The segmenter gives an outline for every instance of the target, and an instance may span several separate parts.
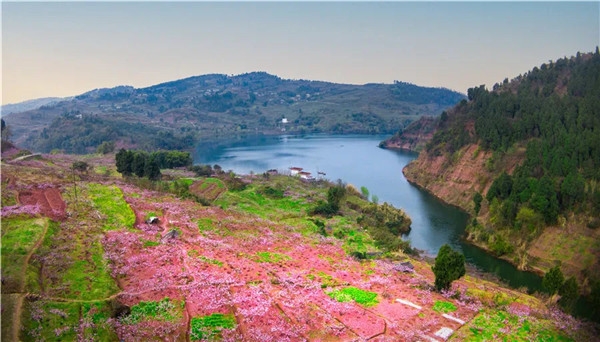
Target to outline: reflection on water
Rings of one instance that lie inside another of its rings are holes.
[[[377,196],[380,202],[387,202],[406,211],[412,220],[412,228],[406,238],[411,241],[412,246],[434,256],[440,247],[446,243],[463,252],[468,262],[485,272],[493,273],[513,287],[527,286],[531,290],[539,290],[541,286],[541,278],[532,273],[519,271],[509,263],[495,258],[474,246],[465,243],[462,239],[468,216],[455,208],[444,204],[431,195],[408,183],[402,173],[402,168],[418,155],[414,153],[385,150],[377,147],[379,142],[386,136],[349,136],[309,135],[302,136],[260,137],[230,142],[223,144],[202,144],[198,146],[194,159],[196,163],[209,164],[218,164],[225,170],[232,170],[237,173],[246,174],[251,172],[260,173],[273,169],[284,171],[293,166],[301,167],[317,176],[318,171],[325,172],[327,179],[334,181],[340,179],[359,188],[363,186],[367,187],[370,193]]]

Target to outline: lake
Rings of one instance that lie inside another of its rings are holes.
[[[508,262],[496,258],[462,240],[468,219],[468,215],[461,211],[445,204],[429,194],[410,184],[402,174],[403,167],[417,157],[416,153],[381,149],[377,145],[387,136],[342,135],[307,135],[305,136],[279,136],[246,138],[222,143],[205,143],[198,146],[194,156],[194,162],[213,165],[218,164],[225,170],[232,170],[239,174],[262,173],[270,169],[288,171],[291,166],[301,167],[316,177],[319,172],[324,172],[326,178],[332,181],[341,180],[358,188],[364,186],[379,199],[379,203],[387,202],[405,211],[412,219],[411,232],[404,237],[410,241],[412,246],[430,255],[435,255],[441,246],[447,243],[464,254],[468,262],[483,271],[494,274],[514,288],[526,286],[531,291],[541,290],[541,278],[533,273],[520,271]]]

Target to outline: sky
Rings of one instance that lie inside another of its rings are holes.
[[[484,84],[489,88],[506,78],[512,78],[546,62],[581,52],[592,52],[600,43],[600,2],[259,2],[62,2],[2,2],[2,105],[36,98],[74,96],[93,89],[123,85],[142,87],[202,74],[217,73],[232,75],[255,71],[265,71],[286,79],[304,79],[356,84],[375,83],[391,83],[396,80],[423,86],[442,87],[466,93],[468,88]]]

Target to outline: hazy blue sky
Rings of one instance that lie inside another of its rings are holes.
[[[512,78],[550,60],[594,50],[600,43],[600,2],[583,3],[449,2],[352,2],[306,3],[272,2],[189,3],[117,2],[89,3],[2,3],[2,103],[12,103],[39,97],[76,95],[95,88],[129,85],[141,87],[181,78],[208,73],[238,74],[253,71],[264,71],[286,78],[320,80],[357,84],[372,83],[390,83],[397,80],[428,86],[444,87],[464,92],[470,87],[482,84],[490,86],[506,77]]]

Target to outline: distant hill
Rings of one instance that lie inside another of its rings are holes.
[[[112,141],[122,146],[150,149],[164,148],[169,149],[191,148],[199,141],[205,138],[229,137],[235,135],[297,133],[392,133],[424,115],[435,116],[466,97],[462,94],[442,88],[426,88],[407,83],[354,85],[302,80],[285,80],[261,71],[234,76],[215,74],[197,76],[138,89],[128,86],[93,90],[71,99],[13,115],[6,118],[17,144],[35,151],[47,152],[53,149],[60,149],[66,152],[82,153],[93,150],[104,141]]]
[[[1,105],[1,112],[2,116],[4,116],[13,113],[17,113],[37,109],[43,106],[56,103],[60,101],[66,101],[72,99],[71,97],[64,98],[54,97],[49,97],[43,98],[34,99],[12,104]]]
[[[559,264],[567,275],[576,277],[585,292],[596,281],[600,281],[600,145],[600,54],[597,48],[595,53],[582,54],[541,65],[511,80],[506,79],[489,90],[482,86],[468,89],[468,99],[447,111],[427,125],[428,140],[418,159],[405,168],[404,173],[409,180],[428,190],[438,197],[471,213],[474,218],[467,230],[470,241],[516,264],[521,268],[544,272]],[[415,123],[381,145],[410,147],[411,139],[417,137],[423,126]]]

